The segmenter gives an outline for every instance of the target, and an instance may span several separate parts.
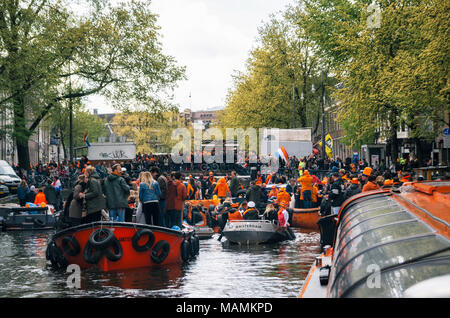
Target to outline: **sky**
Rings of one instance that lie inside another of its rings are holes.
[[[186,72],[187,80],[179,82],[178,87],[174,92],[174,101],[182,111],[186,108],[190,108],[195,111],[224,107],[227,93],[232,86],[232,75],[237,71],[243,71],[250,52],[256,42],[258,27],[262,26],[264,21],[268,21],[271,14],[284,9],[288,4],[292,4],[296,0],[152,0],[151,6],[154,13],[159,15],[158,23],[161,28],[160,32],[162,36],[161,40],[165,54],[173,56],[180,66],[186,66]],[[87,100],[87,105],[90,110],[97,109],[99,113],[110,113],[116,111],[100,96],[92,96]]]

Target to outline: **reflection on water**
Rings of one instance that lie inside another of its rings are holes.
[[[16,232],[0,233],[0,297],[154,297],[243,298],[255,297],[260,298],[274,298],[297,297],[310,267],[320,250],[318,233],[302,230],[294,230],[297,237],[295,241],[265,246],[243,246],[229,245],[224,238],[222,243],[217,241],[217,236],[208,240],[201,241],[200,255],[188,264],[166,266],[155,269],[137,269],[120,272],[104,273],[93,269],[81,272],[81,290],[68,289],[66,283],[69,273],[52,270],[46,263],[45,257],[46,241],[51,232],[32,233],[28,232]]]

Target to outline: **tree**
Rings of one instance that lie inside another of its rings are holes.
[[[226,102],[227,106],[220,119],[220,124],[225,127],[259,128],[263,127],[286,128],[293,128],[295,121],[295,127],[314,127],[314,134],[319,126],[320,112],[319,98],[311,90],[312,86],[318,87],[320,79],[319,71],[320,63],[315,54],[315,49],[307,39],[303,37],[303,30],[297,27],[294,16],[287,10],[280,18],[272,17],[271,21],[259,28],[258,46],[250,53],[245,72],[236,74],[233,79],[234,85],[228,94]],[[293,114],[293,98],[295,98],[295,111]]]
[[[137,147],[137,151],[143,153],[158,153],[163,152],[170,153],[172,148],[178,142],[172,139],[172,133],[174,129],[181,128],[187,128],[181,120],[178,111],[170,111],[168,112],[159,113],[137,112],[129,112],[115,115],[112,122],[114,133],[120,136],[126,136],[135,142]]]
[[[390,142],[392,159],[396,159],[398,155],[398,147],[397,132],[400,125],[406,123],[417,140],[434,138],[438,132],[439,125],[422,125],[423,122],[435,123],[444,121],[442,113],[449,111],[448,94],[448,40],[449,2],[444,0],[427,1],[405,0],[387,0],[377,1],[380,11],[380,25],[372,28],[368,22],[376,12],[369,5],[372,1],[318,0],[305,0],[298,6],[299,24],[304,28],[309,39],[318,46],[324,58],[328,60],[342,85],[334,94],[338,120],[345,130],[347,143],[354,146],[373,142],[377,136]]]
[[[131,0],[115,5],[106,0],[80,1],[80,6],[85,9],[85,14],[81,16],[71,9],[71,0],[5,0],[0,3],[0,89],[2,97],[0,107],[13,109],[13,136],[15,140],[19,157],[19,164],[23,167],[29,167],[28,139],[51,110],[70,98],[79,98],[95,94],[101,94],[109,98],[117,108],[130,109],[138,105],[154,111],[162,111],[170,105],[169,93],[179,79],[184,78],[184,68],[177,67],[173,58],[162,53],[156,21],[156,15],[150,11],[148,1]]]

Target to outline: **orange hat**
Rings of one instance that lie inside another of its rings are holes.
[[[352,184],[359,184],[359,180],[357,178],[353,178],[351,181]]]
[[[367,177],[369,177],[371,174],[373,170],[372,168],[368,167],[366,167],[363,171],[363,175]]]

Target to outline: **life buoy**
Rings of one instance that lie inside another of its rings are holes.
[[[189,260],[191,251],[191,246],[189,241],[185,240],[184,240],[181,245],[181,257],[184,262],[186,262]]]
[[[93,265],[97,264],[102,257],[103,255],[102,250],[94,248],[89,241],[87,242],[84,248],[83,255],[84,260],[88,263]]]
[[[170,245],[167,241],[161,240],[155,245],[151,253],[151,260],[157,264],[161,264],[168,256],[170,251]]]
[[[148,229],[142,229],[138,231],[137,231],[132,238],[132,245],[134,249],[138,252],[145,252],[151,249],[155,241],[155,237],[152,231]],[[139,245],[139,241],[143,235],[144,236],[148,234],[148,241],[143,245]]]
[[[80,253],[81,249],[80,245],[79,243],[75,237],[67,236],[62,238],[61,245],[65,253],[73,257],[77,256]]]
[[[89,237],[89,242],[91,246],[96,248],[97,249],[104,249],[108,247],[112,242],[114,238],[114,234],[110,229],[106,228],[96,229]]]
[[[33,222],[36,226],[41,227],[45,226],[46,224],[43,220],[36,218],[35,219],[34,217]]]
[[[123,250],[120,242],[115,236],[111,245],[105,249],[105,254],[108,260],[115,262],[119,261],[122,258],[123,254]]]

